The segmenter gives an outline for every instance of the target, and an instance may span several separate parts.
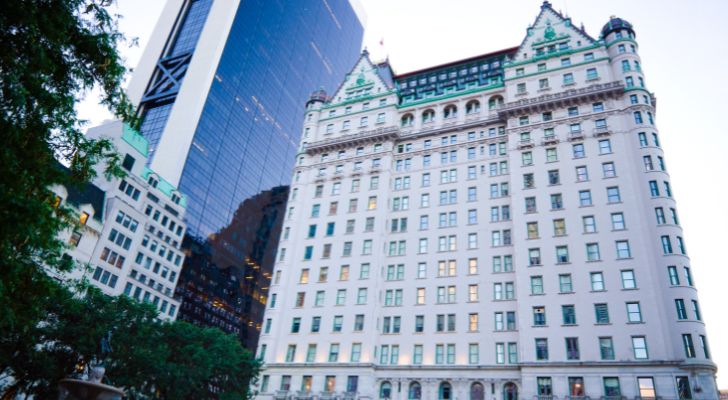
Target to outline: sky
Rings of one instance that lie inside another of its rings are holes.
[[[720,332],[728,331],[728,321],[722,302],[728,300],[725,283],[728,279],[728,257],[722,258],[722,226],[728,226],[728,186],[720,177],[722,171],[728,171],[728,125],[719,122],[723,112],[728,113],[728,12],[728,0],[698,0],[689,2],[674,0],[552,0],[553,7],[570,16],[576,25],[583,23],[588,34],[597,37],[601,28],[613,14],[634,24],[647,86],[657,97],[656,119],[692,265],[713,359],[724,370],[718,374],[719,388],[728,389],[728,340],[723,340]],[[397,74],[519,45],[539,11],[542,0],[360,0],[366,13],[367,25],[364,42],[373,60],[389,59]],[[127,65],[133,68],[137,63],[164,5],[164,0],[119,0],[111,10],[123,15],[119,28],[128,36],[139,38],[139,46],[120,49]],[[98,103],[96,94],[91,92],[79,107],[79,115],[93,125],[111,117]]]

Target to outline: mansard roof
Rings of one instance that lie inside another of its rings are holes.
[[[544,1],[539,14],[527,30],[527,34],[521,43],[516,53],[514,61],[521,61],[528,58],[537,48],[556,44],[565,41],[576,43],[569,43],[569,47],[574,48],[583,45],[592,44],[597,41],[585,31],[582,27],[578,27],[573,24],[570,18],[553,9],[552,4],[548,1]],[[580,41],[586,42],[579,46]]]
[[[502,56],[509,56],[515,53],[518,47],[512,47],[504,49],[458,60],[434,66],[395,75],[394,79],[398,80],[408,78],[412,76],[424,73],[434,72],[438,70],[455,67],[472,62],[488,58],[492,58]]]
[[[390,91],[395,87],[391,78],[392,72],[387,60],[379,64],[375,64],[370,60],[368,50],[364,49],[361,54],[358,61],[344,79],[341,84],[327,102],[333,104],[340,103],[345,101],[353,96],[358,97],[356,94],[360,92],[365,95],[372,94],[385,93]]]

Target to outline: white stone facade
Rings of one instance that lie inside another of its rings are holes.
[[[717,398],[716,367],[710,356],[697,298],[656,125],[654,96],[646,90],[634,33],[627,22],[613,18],[597,41],[545,4],[520,47],[396,77],[393,85],[365,53],[337,92],[329,98],[313,96],[305,116],[304,131],[258,351],[264,365],[257,398],[475,399],[558,398]],[[502,76],[480,86],[458,83],[458,89],[410,97],[407,87],[465,75],[469,70],[505,53]]]
[[[127,174],[126,178],[107,180],[103,174],[104,164],[97,167],[97,176],[84,194],[75,195],[74,200],[79,204],[70,204],[86,222],[79,230],[63,232],[62,236],[69,244],[68,254],[82,267],[71,272],[66,278],[79,278],[83,276],[110,296],[125,294],[138,300],[153,303],[158,309],[160,319],[175,320],[180,302],[172,298],[184,258],[180,246],[186,227],[184,223],[185,197],[152,171],[144,166],[147,152],[147,141],[137,133],[125,126],[120,122],[111,122],[89,130],[88,135],[94,138],[107,138],[113,142],[122,158]],[[65,206],[69,199],[69,189],[57,185],[53,189]],[[101,193],[100,201],[90,202],[88,191]]]

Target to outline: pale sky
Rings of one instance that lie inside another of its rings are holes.
[[[674,0],[552,0],[553,7],[569,15],[576,25],[583,23],[587,32],[595,37],[612,14],[626,19],[634,25],[647,86],[657,97],[657,122],[692,265],[714,361],[725,369],[718,376],[719,387],[728,389],[728,340],[723,340],[721,332],[728,331],[728,319],[721,303],[728,300],[725,283],[728,279],[728,258],[721,257],[721,226],[728,225],[728,185],[719,180],[721,172],[728,171],[728,131],[725,124],[716,123],[728,109],[728,14],[728,1],[714,0],[680,1]],[[360,0],[366,12],[368,24],[364,42],[374,61],[388,56],[395,71],[401,73],[518,45],[539,11],[542,0]],[[164,4],[164,0],[119,0],[116,9],[125,17],[119,24],[128,37],[139,37],[139,47],[121,49],[129,67],[135,67]],[[79,108],[80,116],[95,124],[111,116],[96,104],[96,96],[91,94]]]

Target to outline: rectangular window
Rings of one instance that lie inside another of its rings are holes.
[[[619,377],[604,377],[603,380],[604,392],[604,396],[608,398],[621,398],[621,390],[619,381]]]
[[[573,292],[573,287],[571,274],[559,274],[559,279],[560,293],[569,293]]]
[[[600,355],[602,360],[614,360],[615,358],[614,350],[613,345],[613,341],[611,337],[600,337],[599,339]]]
[[[599,303],[594,305],[595,313],[596,324],[609,324],[610,322],[608,309],[608,305],[605,303]]]
[[[627,310],[628,322],[633,323],[639,323],[643,322],[641,312],[640,304],[637,302],[628,302],[626,304]]]
[[[621,271],[621,275],[622,285],[623,289],[636,289],[637,285],[635,275],[633,270],[623,270]]]
[[[536,360],[540,361],[544,361],[549,359],[548,350],[548,339],[544,338],[536,338],[535,340],[536,356]]]
[[[545,326],[546,324],[546,320],[545,307],[538,306],[540,307],[533,307],[533,325],[536,326]]]
[[[566,347],[566,356],[567,360],[580,360],[580,354],[579,347],[578,338],[574,337],[565,337]]]
[[[691,386],[690,385],[689,378],[686,376],[676,376],[676,383],[679,400],[689,400],[693,399]]]
[[[652,377],[638,377],[637,380],[638,384],[639,396],[640,398],[645,399],[657,398],[654,380]]]
[[[571,305],[563,305],[562,308],[563,325],[575,325],[576,323],[576,317],[575,306]]]
[[[615,241],[616,247],[617,259],[624,259],[631,258],[631,252],[629,242],[625,240],[625,241]]]
[[[683,334],[682,337],[683,344],[686,358],[694,358],[696,357],[692,336],[692,334]]]
[[[593,272],[590,274],[590,278],[592,291],[601,291],[605,290],[604,280],[602,272]]]
[[[587,167],[585,166],[579,166],[577,167],[576,168],[576,178],[577,182],[583,182],[588,181],[588,174]]]
[[[648,359],[648,352],[646,340],[645,336],[632,336],[632,346],[634,354],[634,359]]]

